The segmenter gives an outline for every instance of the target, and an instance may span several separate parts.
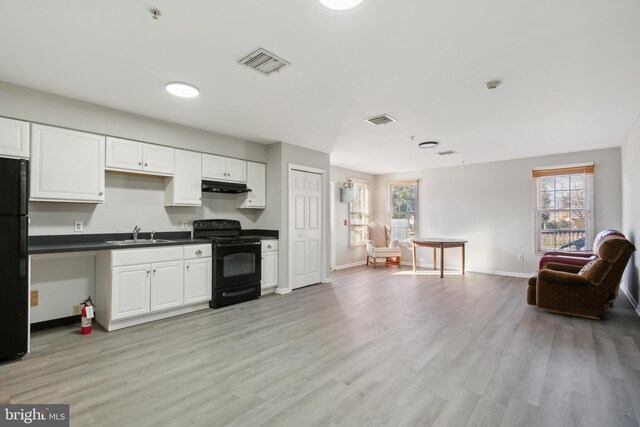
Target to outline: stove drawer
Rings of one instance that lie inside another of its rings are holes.
[[[209,244],[203,244],[201,245],[190,245],[184,247],[184,259],[194,259],[210,257],[212,256],[212,246]]]
[[[261,292],[261,286],[259,282],[241,286],[213,291],[213,301],[210,302],[210,307],[215,308],[219,308],[238,303],[260,298]]]

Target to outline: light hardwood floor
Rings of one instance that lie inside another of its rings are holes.
[[[601,322],[550,314],[525,304],[525,279],[468,273],[465,278],[453,272],[441,279],[430,270],[413,276],[409,269],[360,267],[333,273],[333,282],[214,311],[209,310],[108,333],[98,330],[89,336],[78,335],[79,326],[34,333],[32,342],[33,352],[21,361],[0,365],[0,401],[4,403],[70,403],[72,426],[112,426],[258,426],[467,426],[637,426],[640,419],[640,318],[625,304],[618,304]]]

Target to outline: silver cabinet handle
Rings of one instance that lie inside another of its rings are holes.
[[[145,272],[147,273],[147,277],[149,277],[150,273],[150,271],[148,270]]]
[[[105,193],[101,192],[98,192],[100,193],[97,195],[101,196]]]
[[[141,166],[142,164],[142,162],[138,162],[138,165]]]
[[[156,274],[157,270],[158,269],[154,269],[153,271],[154,275]]]
[[[148,163],[145,163],[144,166],[147,167],[148,165]]]
[[[200,250],[198,250],[194,253],[197,255],[201,255],[202,253],[202,251]]]
[[[268,247],[269,249],[273,247],[271,245],[267,245],[267,249]]]
[[[186,267],[187,271],[189,271],[190,267],[188,264]]]

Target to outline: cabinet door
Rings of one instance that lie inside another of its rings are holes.
[[[243,160],[228,158],[226,160],[226,180],[236,182],[240,182],[244,183],[247,182],[247,162]]]
[[[249,162],[248,167],[247,185],[252,191],[248,195],[248,201],[249,207],[259,207],[263,208],[266,207],[266,165],[261,163],[253,163]]]
[[[133,265],[135,266],[118,267],[112,268],[112,312],[111,319],[113,320],[148,314],[150,310],[150,265]]]
[[[174,173],[174,149],[169,147],[160,146],[151,144],[143,144],[143,170],[146,172],[162,175],[172,176]]]
[[[23,158],[29,158],[29,123],[27,122],[4,118],[0,118],[0,156]]]
[[[168,262],[158,263],[151,264],[151,304],[150,308],[151,312],[182,306],[184,302],[183,285],[183,261],[172,261]]]
[[[272,288],[277,286],[278,266],[278,251],[272,251],[270,252],[262,252],[262,273],[261,288],[264,289]]]
[[[134,141],[110,137],[106,137],[106,168],[111,169],[123,170],[140,171],[142,170],[142,164],[143,156],[142,143]]]
[[[201,154],[182,150],[175,150],[175,169],[173,178],[167,180],[165,187],[165,206],[201,206],[202,182],[202,165]]]
[[[184,305],[208,301],[211,300],[212,284],[212,261],[210,257],[205,259],[194,259],[185,261],[184,300]]]
[[[207,154],[202,154],[202,176],[204,180],[209,180],[227,181],[226,168],[226,158],[220,156],[216,156]]]
[[[32,125],[31,182],[31,200],[50,201],[100,203],[104,202],[105,174],[105,137],[97,135],[42,125]]]

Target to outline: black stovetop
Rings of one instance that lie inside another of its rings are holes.
[[[240,236],[241,227],[240,222],[236,220],[220,219],[211,219],[207,220],[200,220],[194,221],[194,238],[201,238],[213,240],[213,243],[252,243],[261,241],[259,237],[251,236]]]

